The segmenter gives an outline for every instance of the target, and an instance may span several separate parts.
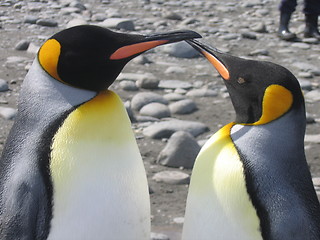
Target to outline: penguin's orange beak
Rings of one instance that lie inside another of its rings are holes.
[[[118,60],[130,57],[144,52],[157,46],[175,42],[196,38],[201,38],[201,35],[193,31],[189,31],[187,30],[185,31],[177,31],[159,34],[155,34],[147,36],[144,36],[141,42],[136,43],[129,45],[124,46],[118,49],[110,56],[110,60]]]
[[[187,40],[188,43],[205,56],[208,60],[215,68],[217,70],[224,80],[229,80],[230,78],[230,74],[227,68],[223,63],[217,56],[219,53],[217,49],[214,49],[208,45],[205,44],[195,40]]]

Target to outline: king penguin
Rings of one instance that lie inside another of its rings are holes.
[[[145,51],[160,45],[201,36],[192,31],[179,31],[145,36],[136,34],[117,33],[98,26],[83,25],[63,30],[50,38],[42,45],[22,85],[18,107],[18,113],[5,145],[0,162],[0,239],[5,240],[61,240],[134,239],[141,240],[150,238],[150,206],[146,174],[127,113],[118,95],[108,89],[126,64],[133,58]]]
[[[229,93],[236,115],[235,121],[224,126],[209,139],[198,154],[193,170],[188,194],[183,234],[183,239],[220,240],[320,240],[320,208],[306,160],[304,150],[304,138],[306,123],[304,99],[298,82],[292,73],[283,67],[269,62],[249,60],[236,57],[221,52],[206,44],[191,39],[190,44],[207,58],[217,70],[223,79]]]

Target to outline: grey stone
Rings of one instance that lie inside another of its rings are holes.
[[[160,88],[171,89],[188,89],[192,88],[192,84],[189,83],[184,81],[178,80],[160,80],[158,87]]]
[[[120,88],[127,91],[137,91],[138,89],[138,88],[135,83],[136,82],[125,80],[123,82],[122,80],[119,84]]]
[[[74,27],[74,26],[85,25],[89,23],[85,20],[81,18],[77,18],[70,20],[67,24],[67,28]]]
[[[192,47],[188,44],[186,42],[182,41],[182,42],[175,43],[168,45],[162,47],[163,51],[167,53],[171,56],[179,58],[194,58],[200,56],[199,52],[197,51]]]
[[[254,25],[250,26],[250,29],[255,32],[260,33],[266,33],[268,32],[265,24],[266,23],[260,22],[256,23]]]
[[[82,11],[86,10],[87,9],[84,4],[81,3],[77,1],[72,1],[69,6],[72,7],[74,7],[80,9]]]
[[[171,101],[177,101],[181,100],[186,99],[186,96],[182,95],[178,93],[169,93],[167,94],[166,94],[163,96],[166,100]]]
[[[50,27],[54,27],[58,26],[58,22],[54,20],[50,19],[40,19],[36,21],[36,24],[42,26]]]
[[[195,102],[190,99],[184,99],[170,104],[169,107],[171,113],[178,114],[188,114],[192,113],[197,110],[197,106],[196,106]]]
[[[148,122],[158,122],[159,120],[159,119],[154,117],[148,116],[142,116],[138,115],[136,116],[135,117],[136,121],[141,123]]]
[[[136,57],[132,60],[132,62],[143,65],[146,64],[154,63],[149,59],[149,58],[144,55],[140,55]]]
[[[0,92],[4,92],[9,90],[9,89],[8,85],[6,81],[2,79],[0,79]]]
[[[1,107],[0,105],[0,116],[1,116],[5,119],[10,120],[14,119],[17,113],[17,110],[9,107]]]
[[[158,88],[159,82],[159,80],[154,77],[149,77],[147,78],[143,78],[136,81],[136,85],[141,88],[148,89],[154,89]]]
[[[36,24],[36,23],[39,19],[39,17],[35,16],[28,15],[26,16],[25,17],[23,22],[25,23],[32,24]]]
[[[249,53],[249,56],[261,56],[259,55],[265,56],[269,56],[269,51],[265,49],[258,49],[254,50]]]
[[[131,19],[119,18],[107,18],[109,19],[105,19],[101,24],[103,27],[110,28],[121,29],[129,31],[133,31],[135,30],[135,26],[133,21]]]
[[[309,91],[313,90],[312,89],[312,83],[310,81],[302,79],[298,79],[301,89]]]
[[[107,15],[102,13],[99,13],[92,15],[91,20],[94,21],[101,22],[105,20],[106,18],[107,20]]]
[[[36,45],[31,42],[28,47],[27,52],[35,55],[37,54],[40,47]]]
[[[186,69],[185,69],[181,67],[175,66],[171,66],[169,67],[165,70],[166,75],[167,74],[178,73],[182,73],[186,72]]]
[[[162,165],[170,167],[182,167],[190,169],[193,167],[196,158],[200,150],[200,147],[194,137],[189,133],[181,131],[173,133],[168,141],[164,149],[160,153],[156,162]]]
[[[240,34],[242,35],[241,36],[244,38],[255,40],[257,39],[257,35],[255,33],[249,32],[244,32]]]
[[[190,97],[216,97],[218,95],[218,91],[216,90],[204,88],[200,89],[194,89],[189,91],[186,95]]]
[[[311,134],[313,135],[306,134],[305,137],[304,141],[306,142],[315,143],[319,144],[320,142],[320,134]]]
[[[31,41],[26,40],[22,40],[18,42],[15,46],[15,50],[22,51],[24,51],[28,49],[30,42]]]
[[[119,81],[126,80],[137,81],[141,80],[139,81],[146,79],[155,79],[155,76],[151,73],[142,73],[144,74],[138,73],[120,73],[118,77],[117,76],[117,80],[121,80]]]
[[[228,33],[226,34],[221,36],[222,39],[225,40],[234,40],[239,38],[239,35],[235,33]]]
[[[143,134],[151,138],[156,139],[168,138],[175,132],[180,131],[184,131],[188,132],[194,136],[195,137],[209,130],[209,129],[205,124],[198,122],[174,119],[172,120],[164,121],[150,125],[143,130]]]
[[[294,62],[292,65],[292,66],[297,68],[302,71],[315,71],[320,70],[319,67],[316,66],[312,64],[303,62]]]
[[[131,108],[131,104],[130,101],[126,101],[124,104],[125,107],[128,115],[131,121],[131,122],[135,122],[137,121],[133,112]]]
[[[66,7],[62,9],[61,8],[60,14],[62,15],[66,15],[77,14],[81,13],[81,10],[79,8],[73,7]]]
[[[150,239],[151,240],[170,240],[170,239],[167,235],[160,233],[151,232]]]
[[[298,43],[293,43],[291,46],[295,48],[302,49],[306,50],[311,48],[310,44],[305,43],[301,42],[296,42]]]
[[[298,75],[298,77],[307,78],[312,78],[313,77],[312,73],[308,72],[299,72]]]
[[[161,118],[170,117],[170,111],[167,105],[165,105],[161,103],[153,102],[154,103],[150,103],[142,107],[139,112],[141,115],[145,115],[161,119]]]
[[[306,93],[304,96],[307,102],[312,103],[320,101],[320,90],[318,89],[317,89]]]
[[[160,95],[152,92],[139,92],[141,93],[137,93],[132,99],[131,102],[131,106],[133,110],[137,110],[139,111],[143,106],[153,102],[156,102],[164,104],[169,104],[167,103],[169,102]]]
[[[166,13],[164,17],[165,18],[171,20],[177,20],[181,21],[182,20],[182,16],[174,12],[168,12],[170,13]]]
[[[175,185],[184,184],[188,184],[190,180],[190,176],[188,174],[178,171],[163,171],[155,174],[153,174],[155,175],[151,178],[157,182],[162,182]]]

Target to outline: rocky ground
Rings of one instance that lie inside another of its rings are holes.
[[[320,44],[314,39],[300,39],[296,42],[284,42],[278,39],[276,35],[278,20],[277,0],[252,0],[248,1],[230,0],[204,1],[174,0],[170,1],[160,0],[91,0],[87,1],[49,0],[20,1],[16,0],[1,0],[0,5],[0,153],[12,124],[16,111],[16,105],[21,83],[35,56],[37,50],[44,40],[59,30],[79,24],[97,24],[120,31],[146,34],[181,29],[191,29],[198,32],[203,36],[203,40],[224,51],[234,55],[259,60],[266,60],[281,64],[293,72],[300,82],[305,95],[308,118],[305,146],[308,163],[313,177],[320,177]],[[149,52],[129,63],[112,87],[123,99],[134,122],[133,127],[144,161],[151,189],[152,227],[154,233],[161,233],[167,235],[153,235],[154,239],[179,239],[179,232],[182,226],[189,178],[194,157],[205,140],[222,126],[234,119],[234,113],[226,89],[213,68],[205,59],[199,57],[183,43],[169,46],[163,46]],[[302,37],[304,20],[300,5],[292,18],[291,29]],[[165,145],[169,142],[174,148]]]

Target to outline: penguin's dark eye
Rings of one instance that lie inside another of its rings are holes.
[[[245,83],[246,81],[244,78],[240,77],[237,79],[237,81],[240,85],[241,84]]]

